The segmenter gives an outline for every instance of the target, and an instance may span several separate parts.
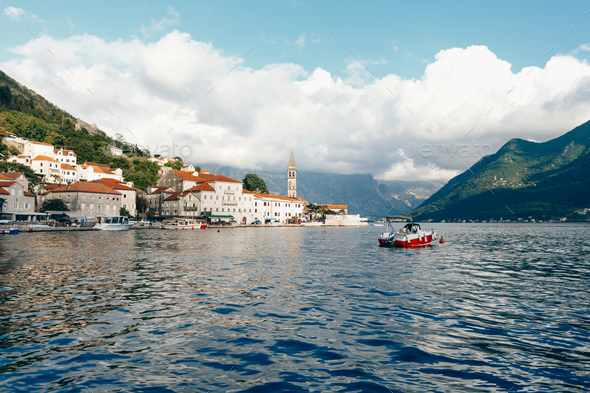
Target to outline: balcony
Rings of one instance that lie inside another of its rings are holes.
[[[236,201],[222,201],[222,206],[237,206],[238,204],[238,202]]]
[[[184,207],[184,210],[188,212],[198,211],[200,210],[198,206],[193,206],[195,207],[191,206],[188,206]]]
[[[226,190],[225,189],[224,194],[229,195],[235,195],[235,191],[231,190]]]

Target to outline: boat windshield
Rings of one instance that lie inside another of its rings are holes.
[[[121,223],[124,224],[128,224],[128,218],[126,217],[121,217]]]

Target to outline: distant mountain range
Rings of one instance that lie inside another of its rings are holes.
[[[346,204],[349,208],[349,214],[360,214],[367,217],[382,217],[386,214],[401,214],[418,206],[427,198],[443,186],[443,182],[413,181],[377,181],[369,174],[354,174],[348,175],[297,171],[297,193],[310,203]],[[224,175],[241,181],[249,173],[254,173],[265,180],[270,192],[274,194],[286,195],[287,179],[286,169],[284,173],[249,170],[214,164],[200,164],[201,167],[214,173]]]
[[[508,219],[533,217],[537,219],[567,217],[575,219],[584,219],[587,215],[576,213],[590,207],[590,121],[557,138],[543,143],[538,143],[517,139],[512,139],[493,155],[484,157],[467,171],[455,177],[410,214],[417,219],[447,220],[456,218],[469,219]]]

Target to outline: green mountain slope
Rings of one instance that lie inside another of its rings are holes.
[[[557,138],[543,143],[531,142],[519,139],[510,140],[495,154],[483,158],[468,170],[452,179],[442,188],[428,199],[418,208],[409,213],[417,219],[448,220],[458,218],[466,219],[515,218],[568,217],[580,219],[585,217],[574,212],[577,210],[590,207],[590,121]]]
[[[77,154],[79,164],[87,161],[106,164],[114,168],[119,168],[123,170],[125,180],[134,182],[135,187],[145,190],[147,186],[157,182],[159,166],[146,158],[147,154],[121,138],[113,139],[101,131],[89,133],[86,129],[76,130],[74,124],[76,119],[71,115],[57,107],[38,94],[19,83],[0,71],[0,134],[13,133],[20,137],[34,141],[50,143],[56,147],[72,150]],[[128,152],[127,157],[113,157],[109,155],[109,145],[116,145]],[[2,169],[24,170],[17,164],[3,163]],[[11,154],[7,146],[1,146],[0,155],[7,157]]]

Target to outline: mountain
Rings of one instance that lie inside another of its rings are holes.
[[[400,214],[418,206],[443,184],[435,182],[388,181],[380,183],[369,174],[353,174],[349,175],[309,172],[299,170],[297,174],[297,190],[299,195],[309,202],[313,203],[348,204],[350,214],[358,214],[369,217],[382,217],[386,214]],[[286,195],[287,176],[286,172],[270,172],[254,170],[249,170],[214,164],[200,164],[202,168],[207,169],[213,173],[224,175],[239,180],[243,179],[247,173],[255,173],[265,181],[271,193]]]
[[[145,190],[147,186],[155,183],[158,178],[159,166],[155,163],[148,161],[147,152],[140,150],[134,145],[126,142],[120,137],[113,139],[100,130],[87,130],[84,126],[76,127],[76,118],[51,103],[40,95],[27,88],[0,71],[0,135],[12,133],[32,141],[49,143],[58,148],[73,150],[77,156],[78,164],[87,161],[108,165],[113,168],[119,168],[123,170],[125,180],[134,182],[135,187]],[[115,145],[129,152],[128,157],[113,157],[110,153],[109,145]],[[19,152],[10,149],[7,145],[0,144],[0,156],[6,158]],[[2,170],[25,170],[20,164],[2,162]]]
[[[520,139],[512,139],[493,155],[484,157],[467,171],[455,177],[410,214],[417,219],[447,220],[456,218],[469,219],[503,219],[526,218],[551,218],[568,217],[578,219],[585,217],[575,212],[590,206],[590,121],[555,139],[542,143],[531,142]]]

